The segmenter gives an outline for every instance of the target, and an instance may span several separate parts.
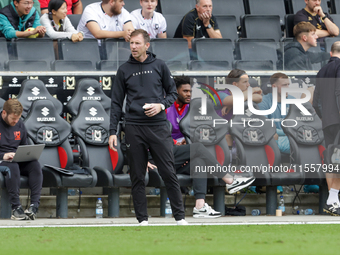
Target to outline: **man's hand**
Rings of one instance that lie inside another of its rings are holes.
[[[117,146],[117,136],[115,135],[111,135],[109,138],[109,148],[114,151],[117,151],[117,149],[113,146]]]
[[[44,37],[44,36],[46,32],[46,28],[43,26],[38,26],[34,29],[39,33],[39,37]]]
[[[252,88],[252,94],[258,94],[262,95],[262,91],[261,88],[257,87],[253,87],[255,88]]]
[[[145,114],[149,117],[152,117],[156,115],[160,112],[161,112],[162,108],[161,109],[161,104],[157,103],[152,103],[149,108],[143,109],[145,110]]]
[[[317,14],[322,18],[326,16],[325,15],[323,11],[321,6],[317,6],[315,7],[314,7],[313,11]]]
[[[276,140],[280,139],[279,138],[278,134],[276,133],[275,132],[274,139]]]
[[[206,27],[210,24],[210,20],[212,16],[213,15],[209,12],[205,12],[200,15],[200,19],[203,21],[203,25]]]
[[[158,167],[153,164],[149,162],[148,162],[146,171],[148,172],[149,167],[151,169],[155,169]]]
[[[229,107],[225,106],[221,109],[221,113],[223,117],[224,116],[228,114],[229,113],[228,108]]]
[[[11,153],[5,153],[3,157],[4,160],[9,160],[14,158],[15,153],[13,152],[9,152]]]
[[[177,146],[186,145],[186,141],[184,138],[181,142],[177,142],[176,144]]]
[[[128,42],[130,41],[131,34],[133,30],[128,29],[128,30],[122,32],[124,32],[123,37],[127,43]]]

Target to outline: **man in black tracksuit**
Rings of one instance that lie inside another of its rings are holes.
[[[313,98],[313,106],[319,116],[322,120],[322,125],[326,146],[334,143],[336,135],[340,130],[340,53],[340,41],[333,43],[330,53],[331,57],[327,65],[320,69],[316,77],[316,86]],[[340,204],[338,195],[340,187],[340,174],[327,173],[326,178],[329,190],[329,196],[325,206],[324,207],[324,211],[331,214],[331,215],[340,216]]]
[[[143,29],[137,29],[131,35],[130,44],[131,54],[130,59],[124,64],[119,67],[112,90],[111,101],[110,136],[109,143],[111,150],[117,150],[113,147],[117,145],[117,125],[120,119],[122,110],[123,102],[126,94],[126,112],[125,117],[126,125],[125,129],[127,153],[131,172],[130,176],[132,183],[132,192],[135,211],[137,219],[141,225],[148,225],[147,202],[145,192],[145,177],[148,159],[148,150],[149,150],[159,170],[159,172],[166,186],[168,196],[170,200],[172,211],[178,225],[186,225],[182,197],[178,180],[175,173],[174,160],[172,149],[173,143],[169,128],[166,124],[166,117],[165,108],[171,106],[177,98],[175,83],[167,66],[163,61],[155,58],[155,55],[147,51],[150,45],[150,37]]]
[[[4,103],[3,110],[1,113],[0,124],[0,166],[7,166],[10,170],[10,174],[6,174],[6,186],[8,191],[13,212],[11,218],[17,220],[25,220],[30,219],[34,220],[40,203],[40,194],[42,187],[42,181],[43,179],[41,166],[38,161],[23,162],[19,163],[3,161],[4,160],[12,160],[19,145],[27,145],[27,131],[21,119],[20,120],[23,108],[20,102],[16,99],[10,99]],[[28,176],[29,186],[31,190],[31,206],[24,212],[21,206],[19,197],[20,189],[20,175]]]

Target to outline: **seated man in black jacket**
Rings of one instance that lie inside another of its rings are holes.
[[[311,23],[307,22],[301,22],[294,26],[293,32],[295,38],[294,42],[290,43],[284,47],[284,70],[312,70],[312,63],[320,62],[329,58],[329,54],[322,52],[315,53],[313,52],[306,52],[312,47],[317,47],[317,40],[316,29]]]
[[[13,211],[11,218],[15,220],[26,220],[30,219],[34,220],[40,203],[40,194],[42,187],[42,181],[43,179],[41,166],[38,161],[20,162],[22,163],[9,162],[14,156],[19,145],[27,145],[27,131],[21,118],[20,120],[23,109],[21,103],[16,99],[10,99],[4,103],[3,110],[1,113],[0,124],[0,166],[7,166],[10,170],[11,175],[6,175],[6,185]],[[31,192],[31,206],[24,212],[21,206],[19,197],[20,193],[20,175],[24,175],[28,176],[28,181]]]

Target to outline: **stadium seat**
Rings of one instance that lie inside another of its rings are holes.
[[[51,69],[50,67],[51,63],[47,63],[46,61],[32,60],[10,60],[6,62],[5,63],[5,69],[9,71],[17,71],[21,72],[30,71],[39,71],[37,72],[44,71],[50,71]]]
[[[291,14],[295,14],[302,9],[304,9],[306,6],[305,2],[300,0],[288,0],[289,12]],[[321,6],[323,11],[329,13],[328,7],[327,0],[323,0],[322,2],[321,0]]]
[[[179,23],[182,20],[183,16],[184,15],[172,14],[164,14],[164,18],[166,19],[167,27],[166,34],[167,32],[167,38],[173,38],[174,36]]]
[[[7,40],[4,38],[0,38],[0,71],[6,70],[5,69],[5,62],[9,60],[9,56],[7,46]]]
[[[340,41],[340,38],[338,37],[325,37],[325,48],[326,50],[324,51],[329,52],[331,51],[331,48],[334,42]]]
[[[93,168],[97,172],[98,178],[97,187],[102,187],[107,188],[108,194],[108,217],[119,217],[119,187],[131,187],[131,182],[129,174],[125,174],[122,170],[123,166],[123,155],[120,146],[120,141],[118,141],[117,152],[112,151],[108,146],[108,142],[110,134],[109,131],[110,119],[102,105],[99,101],[83,101],[79,106],[79,110],[78,114],[72,122],[72,129],[76,139],[77,144],[80,146],[82,166]],[[148,180],[148,174],[146,177],[146,184]]]
[[[240,17],[244,15],[245,14],[245,10],[243,2],[243,0],[214,0],[213,3],[213,12],[212,10],[213,15],[234,15],[236,18],[237,26],[240,26]]]
[[[197,119],[196,116],[202,116],[201,111],[202,98],[194,98],[190,103],[189,110],[179,123],[180,129],[188,144],[195,143],[201,143],[210,151],[212,155],[216,155],[216,157],[221,166],[228,167],[230,162],[230,152],[225,136],[227,134],[228,130],[225,125],[213,125],[213,121],[217,119],[222,119],[217,114],[214,108],[212,101],[207,100],[207,115],[210,118]],[[225,214],[225,203],[224,201],[226,184],[213,175],[212,178],[208,178],[208,186],[213,186],[214,194],[214,209],[218,211],[223,215]]]
[[[260,61],[253,60],[247,61],[249,60],[238,60],[234,61],[234,68],[244,70],[266,71],[275,70],[274,67],[274,63],[270,60],[258,60]]]
[[[219,28],[223,38],[232,40],[233,44],[235,40],[238,39],[237,24],[237,20],[235,16],[233,15],[215,15]]]
[[[26,38],[20,38],[15,40],[15,46],[16,50],[17,60],[33,61],[46,61],[47,65],[47,70],[51,70],[51,62],[55,60],[55,55],[53,43],[53,40],[48,38],[36,38],[32,39]],[[38,71],[40,70],[36,70],[34,71]]]
[[[70,40],[66,38],[62,39],[58,39],[58,45],[59,59],[64,60],[91,61],[94,68],[96,68],[97,62],[101,61],[100,57],[100,53],[98,45],[98,40],[96,39],[92,39],[86,38],[82,41],[80,42],[74,43]]]
[[[249,14],[256,15],[279,15],[280,17],[280,24],[283,25],[285,24],[284,16],[286,14],[284,2],[283,0],[269,0],[271,1],[265,0],[245,0],[245,4],[249,9]]]
[[[289,14],[285,16],[285,25],[286,37],[291,38],[295,37],[294,36],[293,32],[294,24],[294,20],[295,14]]]
[[[277,43],[282,37],[280,21],[280,16],[276,15],[245,15],[241,18],[242,34],[244,38],[257,39],[274,39]]]
[[[150,43],[151,47],[151,51],[160,59],[164,61],[168,66],[171,71],[182,71],[187,69],[188,63],[190,59],[187,40],[182,38],[169,38],[167,39],[152,39]]]
[[[340,14],[340,0],[330,0],[331,13],[334,14]]]
[[[290,105],[288,113],[285,118],[285,126],[281,127],[289,139],[290,145],[290,154],[291,164],[298,166],[300,171],[304,172],[305,176],[304,184],[313,185],[320,185],[319,200],[319,213],[322,213],[322,209],[327,197],[327,188],[323,171],[314,171],[309,167],[313,164],[322,166],[323,163],[324,139],[322,128],[322,123],[310,102],[308,102],[302,105],[313,115],[310,116],[303,114],[299,108],[295,105]]]
[[[171,14],[182,15],[182,17],[192,9],[195,8],[195,0],[185,0],[187,1],[179,0],[170,0],[172,1],[166,0],[160,0],[158,1],[159,3],[157,4],[160,4],[162,13],[163,15],[167,14]],[[177,24],[181,21],[179,20],[178,20]]]
[[[103,43],[103,46],[105,50],[104,54],[105,56],[105,60],[100,61],[97,68],[103,71],[116,71],[120,65],[124,63],[129,59],[131,52],[129,43],[122,39],[105,39]]]
[[[68,72],[75,71],[96,71],[96,68],[94,68],[93,63],[89,60],[57,60],[53,62],[52,63],[52,70],[57,71],[63,71],[65,72],[70,71]]]
[[[97,0],[82,0],[83,9],[85,9],[86,6],[93,3],[98,2]]]
[[[70,14],[72,15],[67,15],[67,16],[70,20],[74,28],[77,29],[79,21],[80,21],[81,15],[82,14]]]
[[[81,168],[78,166],[73,164],[73,158],[72,149],[68,138],[71,133],[71,127],[69,123],[60,116],[54,104],[48,99],[38,100],[33,102],[31,110],[24,122],[27,130],[30,143],[39,144],[44,143],[45,147],[39,160],[43,171],[43,187],[56,188],[57,195],[56,202],[56,217],[67,218],[68,216],[68,188],[81,188],[94,187],[97,182],[97,176],[95,171],[89,168]],[[49,167],[45,166],[45,164],[55,167],[69,170],[74,175],[65,175]]]
[[[189,69],[198,71],[198,70],[202,71],[207,70],[207,71],[222,70],[227,70],[232,69],[232,64],[234,60],[233,51],[233,45],[231,40],[227,39],[218,39],[202,38],[197,39],[192,39],[192,48],[193,52],[195,52],[197,56],[197,60],[191,60],[189,64]]]
[[[73,117],[77,115],[79,110],[79,106],[82,101],[88,100],[93,101],[93,100],[98,101],[101,103],[104,108],[106,113],[109,115],[111,106],[111,99],[107,96],[104,93],[98,81],[98,80],[91,78],[84,78],[80,80],[79,80],[73,95],[69,102],[67,104],[67,108],[70,113]]]
[[[25,118],[30,110],[33,101],[35,101],[39,99],[45,99],[53,103],[55,111],[60,115],[62,113],[63,107],[62,103],[57,99],[51,95],[45,86],[45,85],[41,80],[37,79],[27,79],[22,82],[20,90],[17,98],[23,106],[23,110],[22,117]]]
[[[340,14],[332,14],[330,15],[333,20],[334,23],[339,27],[340,27]]]
[[[238,55],[238,60],[247,61],[253,61],[258,64],[258,61],[266,61],[262,64],[268,65],[268,61],[272,61],[275,71],[276,69],[276,65],[278,60],[277,51],[277,43],[272,39],[266,39],[268,40],[262,39],[238,39],[236,44],[236,48],[238,52],[239,56]]]

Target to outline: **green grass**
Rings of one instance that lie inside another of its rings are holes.
[[[27,254],[66,255],[74,255],[78,254],[85,255],[114,254],[156,254],[160,255],[165,254],[177,255],[182,254],[233,254],[237,255],[244,254],[250,255],[259,254],[300,254],[337,254],[339,237],[339,225],[265,225],[257,226],[253,225],[243,226],[169,226],[159,227],[155,226],[143,227],[93,227],[71,228],[36,228],[0,229],[0,251],[2,255],[17,254],[23,255]]]

